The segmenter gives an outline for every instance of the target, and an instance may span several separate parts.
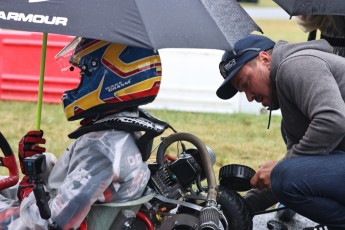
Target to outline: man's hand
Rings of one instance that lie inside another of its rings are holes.
[[[30,131],[20,140],[18,148],[20,165],[22,173],[25,174],[24,166],[23,161],[26,157],[30,157],[36,154],[41,154],[47,150],[43,147],[41,147],[37,144],[45,144],[46,140],[42,138],[43,134],[42,130],[38,131]]]
[[[252,178],[250,182],[253,188],[263,189],[268,188],[266,189],[270,189],[270,175],[273,168],[277,165],[277,161],[276,161],[270,160],[272,161],[268,161],[263,164],[259,166],[259,168],[256,173]]]

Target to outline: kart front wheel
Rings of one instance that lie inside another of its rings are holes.
[[[221,205],[221,209],[223,212],[228,222],[229,230],[251,230],[253,226],[252,216],[249,211],[242,196],[236,192],[224,186],[220,185],[218,189],[217,203]]]

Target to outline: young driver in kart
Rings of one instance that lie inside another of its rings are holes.
[[[156,51],[91,39],[79,38],[70,43],[60,54],[72,53],[69,62],[74,66],[80,69],[81,80],[79,86],[75,89],[67,91],[62,96],[64,111],[68,121],[82,119],[80,128],[69,136],[76,139],[65,151],[57,161],[47,177],[43,176],[47,191],[50,195],[49,206],[51,213],[51,220],[61,229],[76,229],[80,227],[95,202],[123,202],[140,197],[145,189],[150,173],[137,144],[138,139],[142,133],[109,125],[118,122],[123,125],[123,123],[139,117],[138,106],[152,102],[159,91],[161,78],[161,64],[159,55]],[[34,184],[26,174],[23,164],[23,160],[28,157],[45,152],[45,148],[36,144],[44,144],[43,131],[29,131],[21,140],[19,144],[19,158],[22,172],[25,176],[19,184],[17,195],[19,201],[0,195],[0,229],[48,229],[48,221],[41,218],[34,194],[32,191]],[[51,165],[55,161],[47,156],[47,163]]]

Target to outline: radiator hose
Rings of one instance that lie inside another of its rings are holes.
[[[199,224],[199,230],[218,230],[220,221],[220,213],[219,213],[216,200],[217,196],[217,188],[216,179],[212,164],[207,148],[201,140],[197,137],[189,133],[179,133],[179,132],[170,135],[164,138],[161,143],[157,151],[156,159],[159,166],[164,166],[164,156],[167,149],[172,143],[179,141],[185,141],[190,143],[194,145],[197,149],[200,155],[202,166],[204,170],[207,181],[208,187],[208,191],[207,195],[206,204],[204,208],[200,211]]]

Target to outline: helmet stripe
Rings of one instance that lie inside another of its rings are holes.
[[[123,45],[123,46],[112,44],[107,49],[104,56],[102,58],[102,63],[108,68],[119,76],[125,78],[140,72],[142,72],[154,67],[161,66],[160,58],[159,55],[154,55],[144,58],[135,60],[135,61],[128,63],[123,62],[119,57],[120,55],[124,50],[127,46]]]

